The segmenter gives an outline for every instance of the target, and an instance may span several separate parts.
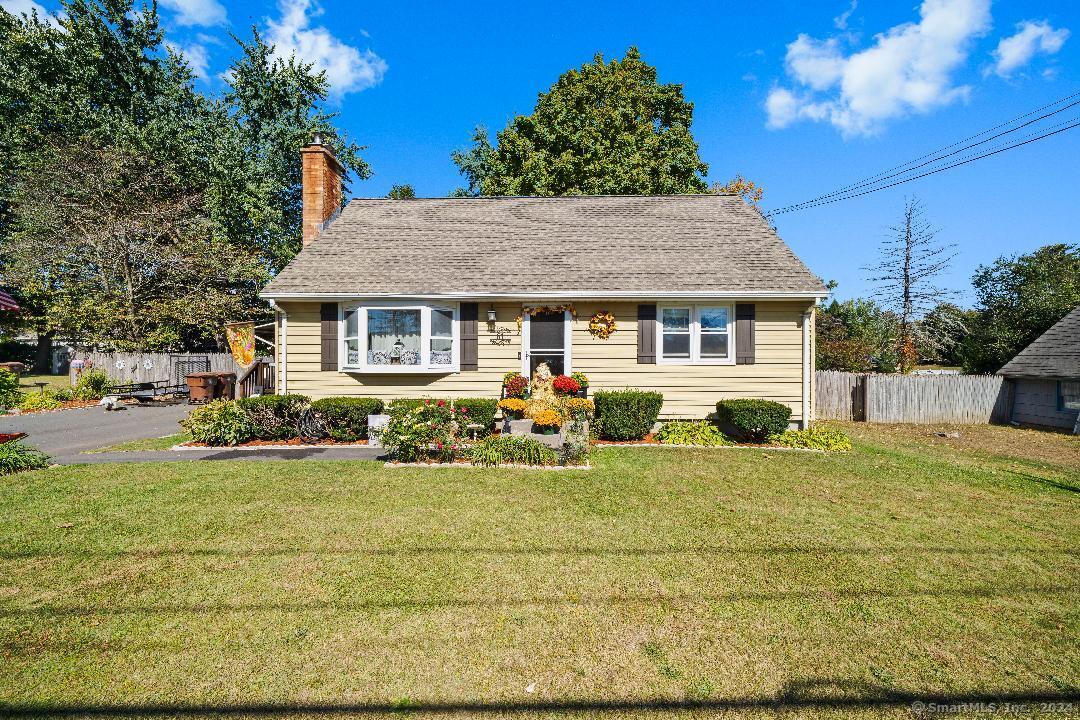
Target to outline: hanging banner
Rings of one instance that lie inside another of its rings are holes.
[[[255,327],[253,322],[243,322],[241,323],[233,323],[225,325],[227,340],[234,360],[240,367],[247,368],[255,362]]]

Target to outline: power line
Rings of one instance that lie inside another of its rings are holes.
[[[766,214],[767,217],[794,211],[798,209],[807,209],[855,198],[875,192],[893,187],[957,167],[1050,137],[1080,126],[1080,118],[1074,118],[1069,125],[1047,133],[963,160],[888,184],[872,188],[856,193],[821,201],[804,207],[789,209],[782,209]]]
[[[1000,138],[1046,119],[1080,104],[1080,91],[1023,114],[939,149],[871,176],[862,179],[833,191],[806,201],[783,207],[766,213],[767,217],[826,204],[831,199],[846,199],[849,195],[855,198],[868,192],[862,192],[851,195],[851,191],[879,184],[890,179],[902,176],[919,168],[929,166]],[[1063,103],[1068,104],[978,142],[970,143],[975,139],[1016,123]],[[940,171],[940,169],[869,190],[871,192],[922,177]],[[996,150],[979,157],[997,154]],[[1010,147],[1018,147],[1026,143],[1018,143]],[[948,167],[954,167],[962,163],[957,163]]]
[[[776,212],[782,211],[789,212],[824,199],[843,194],[853,190],[872,185],[906,174],[921,167],[932,165],[947,158],[967,151],[975,147],[988,143],[1046,119],[1080,104],[1080,100],[1076,100],[1067,105],[975,143],[968,144],[942,156],[940,151],[931,153],[862,181],[855,183],[813,199],[782,208]],[[966,140],[941,149],[946,150],[968,142]],[[896,169],[912,166],[900,172],[891,172]],[[1001,125],[979,134],[983,136]],[[914,164],[925,158],[932,158],[918,164]]]

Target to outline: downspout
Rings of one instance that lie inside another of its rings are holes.
[[[802,416],[801,427],[804,429],[808,428],[812,419],[810,390],[811,384],[812,360],[810,338],[810,326],[813,310],[807,310],[802,317],[802,357],[803,361],[802,376]]]
[[[280,385],[277,394],[283,395],[287,395],[287,313],[271,299],[269,302],[274,309],[280,319],[280,323],[276,324],[278,343],[278,354]]]

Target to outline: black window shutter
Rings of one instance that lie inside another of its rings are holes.
[[[478,303],[460,303],[460,321],[459,336],[461,344],[460,370],[465,371],[478,371]]]
[[[656,332],[657,308],[655,304],[640,304],[638,308],[637,363],[642,364],[656,364]]]
[[[752,304],[737,304],[735,313],[736,317],[736,364],[755,364],[755,359],[756,306]]]
[[[339,325],[338,318],[338,305],[334,303],[322,303],[320,309],[321,371],[338,371],[338,329]]]

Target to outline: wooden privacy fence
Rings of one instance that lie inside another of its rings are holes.
[[[1002,377],[985,375],[938,375],[928,376],[860,374],[818,370],[815,377],[815,416],[820,419],[834,419],[889,423],[955,423],[980,424],[1008,421],[1011,387]]]
[[[199,353],[181,354],[159,353],[124,353],[76,352],[72,357],[72,361],[89,359],[93,368],[103,370],[118,383],[124,383],[158,381],[183,382],[183,378],[188,372],[203,371],[235,372],[239,376],[243,372],[228,353]],[[74,383],[76,372],[74,368],[70,370],[70,380]],[[203,360],[208,361],[209,368]]]

